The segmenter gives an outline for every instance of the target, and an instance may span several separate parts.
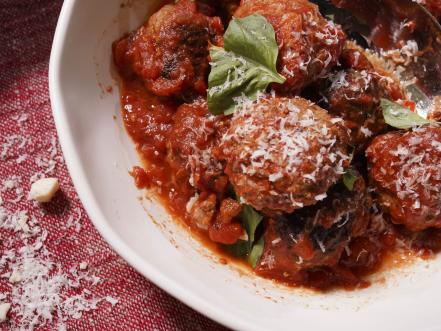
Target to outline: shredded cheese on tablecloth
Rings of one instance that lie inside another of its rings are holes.
[[[106,302],[113,307],[119,300],[110,296],[97,297],[88,289],[100,283],[101,279],[87,270],[87,262],[82,262],[78,267],[73,267],[66,271],[64,266],[60,263],[55,261],[45,244],[49,234],[42,226],[40,222],[41,215],[45,213],[37,206],[25,209],[25,190],[29,187],[22,177],[13,175],[0,180],[0,232],[2,239],[2,249],[0,259],[0,275],[9,283],[10,289],[0,294],[0,322],[5,323],[14,330],[32,330],[37,327],[48,327],[52,329],[56,326],[60,330],[66,330],[69,318],[77,319],[82,317],[83,313],[96,309],[100,303]],[[31,177],[31,183],[54,172],[57,166],[57,161],[62,160],[58,153],[56,137],[52,137],[49,148],[41,152],[35,159],[35,164],[40,170]],[[24,154],[12,155],[12,148],[16,151],[24,148],[30,140],[19,135],[13,135],[8,137],[0,149],[0,159],[16,157],[16,164],[21,164],[29,158]],[[66,224],[66,230],[73,227],[76,233],[80,232],[81,228],[80,220],[82,215],[79,208],[75,207]],[[27,120],[27,115],[21,115],[15,118],[19,127]]]

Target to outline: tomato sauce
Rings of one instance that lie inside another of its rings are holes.
[[[124,79],[121,83],[121,99],[123,120],[127,131],[135,143],[137,150],[145,164],[145,168],[135,167],[131,173],[138,188],[154,188],[165,203],[168,209],[175,215],[181,218],[185,218],[185,207],[190,197],[194,195],[194,191],[188,184],[188,176],[176,176],[167,159],[167,148],[168,134],[172,128],[175,111],[178,105],[172,101],[155,96],[147,92],[142,83],[136,80]]]

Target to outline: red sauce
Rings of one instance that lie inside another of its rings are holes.
[[[173,125],[173,116],[178,105],[168,99],[162,99],[147,92],[142,83],[136,80],[125,79],[121,83],[121,99],[123,119],[127,131],[135,143],[137,150],[145,163],[145,170],[136,166],[131,173],[138,188],[155,188],[157,192],[171,212],[178,217],[184,218],[185,207],[190,197],[194,195],[194,190],[188,184],[188,177],[176,176],[166,159],[168,134]]]

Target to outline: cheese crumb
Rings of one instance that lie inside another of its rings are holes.
[[[86,270],[88,266],[87,262],[81,262],[79,265],[79,269],[82,270]]]
[[[10,277],[9,278],[9,282],[14,284],[17,283],[21,282],[23,278],[21,274],[18,270],[13,270],[13,271]]]
[[[196,201],[197,201],[199,197],[199,196],[197,192],[194,196],[189,199],[186,205],[186,209],[187,213],[191,213],[191,211]]]
[[[327,194],[325,193],[323,194],[322,194],[315,196],[315,200],[317,201],[321,201],[327,198]]]
[[[57,178],[44,178],[39,180],[32,184],[31,189],[29,195],[29,199],[44,203],[45,202],[49,202],[53,197],[59,188],[59,182]]]
[[[20,227],[24,233],[30,233],[30,229],[27,223],[27,222],[29,218],[26,213],[20,213],[18,221],[18,223]]]
[[[0,306],[0,323],[5,322],[7,319],[7,313],[9,312],[11,305],[10,303],[1,303]]]
[[[106,296],[104,299],[112,305],[112,307],[116,305],[119,301],[119,300],[110,296]]]
[[[244,230],[242,234],[239,238],[240,240],[247,241],[249,240],[248,233]]]

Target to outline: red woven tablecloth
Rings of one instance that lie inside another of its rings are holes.
[[[52,116],[48,92],[48,64],[53,36],[62,0],[0,0],[0,196],[0,303],[13,303],[8,315],[9,320],[0,324],[0,330],[27,329],[34,325],[40,330],[221,330],[222,327],[200,315],[176,300],[145,279],[118,257],[99,235],[86,215],[74,189],[62,157]],[[40,176],[59,178],[61,187],[54,200],[44,207],[26,199],[31,182]],[[23,280],[13,284],[8,278],[15,270]],[[51,312],[37,321],[31,318],[36,313]]]

